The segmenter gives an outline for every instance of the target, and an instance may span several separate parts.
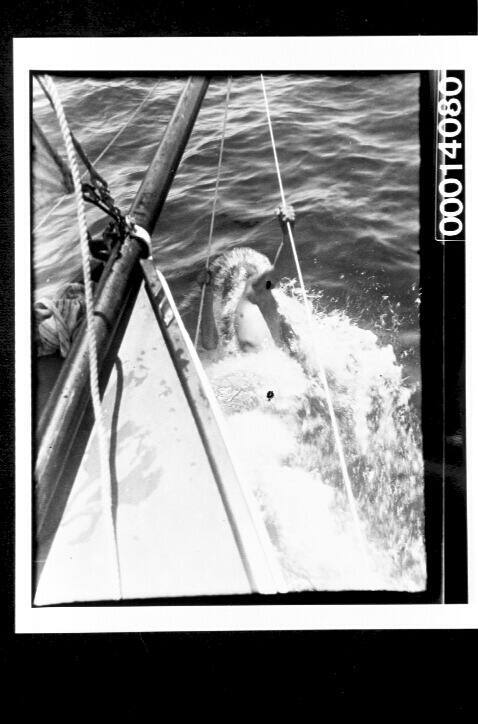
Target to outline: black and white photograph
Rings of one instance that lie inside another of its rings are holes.
[[[30,573],[32,610],[108,607],[227,606],[252,609],[263,604],[401,604],[467,602],[466,491],[459,467],[465,440],[465,412],[445,418],[443,364],[429,365],[443,349],[445,271],[435,262],[445,245],[465,243],[465,120],[466,72],[396,66],[277,70],[266,63],[261,67],[163,70],[83,69],[37,62],[28,75],[30,236],[31,462]],[[441,452],[446,444],[456,457],[455,503],[447,499]],[[455,323],[457,364],[449,358],[446,371],[465,387],[459,320]],[[446,593],[446,571],[454,569],[455,579]]]
[[[418,198],[418,73],[376,74],[285,74],[202,78],[33,76],[33,242],[36,409],[42,435],[38,440],[39,547],[37,604],[90,600],[313,590],[377,590],[422,591],[426,586],[423,467],[420,425]],[[95,426],[84,450],[77,448],[69,410],[76,426],[88,392],[86,340],[101,325],[101,348],[92,351],[102,363],[109,333],[123,314],[130,317],[117,334],[110,377]],[[147,218],[148,254],[145,286],[136,284],[124,312],[125,299],[112,288],[104,302],[94,293],[116,275],[112,255],[122,262],[121,244]],[[78,199],[61,129],[73,134],[83,198]],[[86,221],[88,260],[95,259],[95,275],[83,276],[77,213]],[[85,285],[102,310],[87,328]],[[160,189],[167,150],[177,156],[184,147],[180,163],[170,161],[165,188]],[[159,190],[166,199],[160,214],[152,206]]]

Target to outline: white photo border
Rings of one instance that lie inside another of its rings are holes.
[[[354,37],[327,37],[75,38],[13,38],[15,207],[16,452],[15,565],[15,633],[279,630],[382,629],[452,629],[478,627],[478,534],[476,529],[478,498],[473,485],[476,476],[478,449],[470,442],[478,438],[477,334],[472,325],[472,309],[478,309],[478,284],[472,282],[478,272],[476,247],[478,206],[471,201],[478,198],[476,152],[478,141],[472,130],[478,128],[478,38],[474,36],[358,36]],[[31,533],[32,513],[31,474],[30,291],[30,221],[29,108],[30,72],[34,70],[52,71],[103,72],[258,71],[346,71],[439,70],[452,68],[465,70],[466,83],[466,224],[467,234],[466,257],[466,340],[467,467],[468,567],[468,604],[365,604],[249,605],[81,606],[34,608],[31,603]]]

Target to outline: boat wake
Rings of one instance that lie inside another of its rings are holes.
[[[313,326],[322,364],[325,368],[366,545],[365,556],[359,544],[346,495],[325,397],[318,374],[318,366],[296,283],[287,281],[274,291],[279,307],[297,335],[291,355],[275,347],[245,354],[232,344],[223,344],[213,352],[201,352],[203,364],[227,419],[242,479],[254,492],[291,590],[423,590],[426,585],[424,534],[423,465],[419,419],[409,400],[415,389],[405,386],[402,370],[391,345],[381,346],[375,333],[360,328],[344,313],[314,310]]]

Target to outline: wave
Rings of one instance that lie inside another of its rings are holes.
[[[365,557],[361,552],[345,492],[335,442],[314,351],[295,282],[287,282],[275,292],[281,311],[293,326],[297,339],[293,357],[277,348],[245,353],[225,347],[218,352],[202,352],[203,364],[229,423],[243,480],[255,493],[291,590],[423,590],[426,584],[425,554],[423,532],[423,469],[419,420],[409,403],[415,387],[407,387],[391,345],[381,346],[375,334],[356,325],[344,312],[326,313],[315,308],[313,323],[314,335],[327,376],[366,545]]]

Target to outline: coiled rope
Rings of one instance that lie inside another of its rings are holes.
[[[290,222],[286,219],[286,225],[297,273],[307,320],[309,335],[312,342],[315,356],[318,365],[320,380],[324,390],[339,460],[347,497],[361,550],[364,559],[368,563],[367,547],[349,477],[340,434],[325,371],[320,358],[314,333],[312,312],[309,300],[306,293],[305,286]],[[264,76],[260,74],[267,118],[282,204],[285,210],[286,202],[274,136]],[[276,256],[280,253],[283,241]]]
[[[231,84],[231,77],[229,77],[227,86],[224,110],[222,133],[218,161],[215,186],[211,216],[207,249],[206,258],[205,270],[208,271],[211,252],[215,217],[221,171],[226,128]],[[206,286],[206,283],[202,283],[201,293],[197,323],[194,342],[195,349],[197,348],[202,319],[203,310]]]
[[[108,438],[101,405],[98,378],[98,368],[96,342],[94,328],[94,318],[93,297],[86,217],[79,170],[70,131],[57,90],[50,76],[45,76],[44,81],[52,99],[64,142],[73,179],[79,231],[85,294],[86,329],[88,345],[90,378],[90,385],[95,421],[97,427],[102,485],[101,486],[104,514],[110,555],[113,566],[116,590],[116,598],[122,598],[120,566],[112,499],[112,495],[108,448]]]
[[[79,283],[71,283],[62,287],[55,299],[43,297],[34,303],[34,312],[36,324],[36,331],[37,356],[50,355],[58,350],[63,358],[67,357],[73,340],[78,330],[85,311],[85,298],[84,285]]]
[[[149,91],[138,107],[132,112],[123,125],[94,160],[92,163],[93,167],[99,162],[111,147],[122,134],[144,107],[159,84],[159,80]],[[40,221],[35,226],[33,229],[33,234],[41,228],[51,215],[68,196],[68,194],[63,194],[55,203]],[[86,174],[86,170],[81,177],[82,179]]]

